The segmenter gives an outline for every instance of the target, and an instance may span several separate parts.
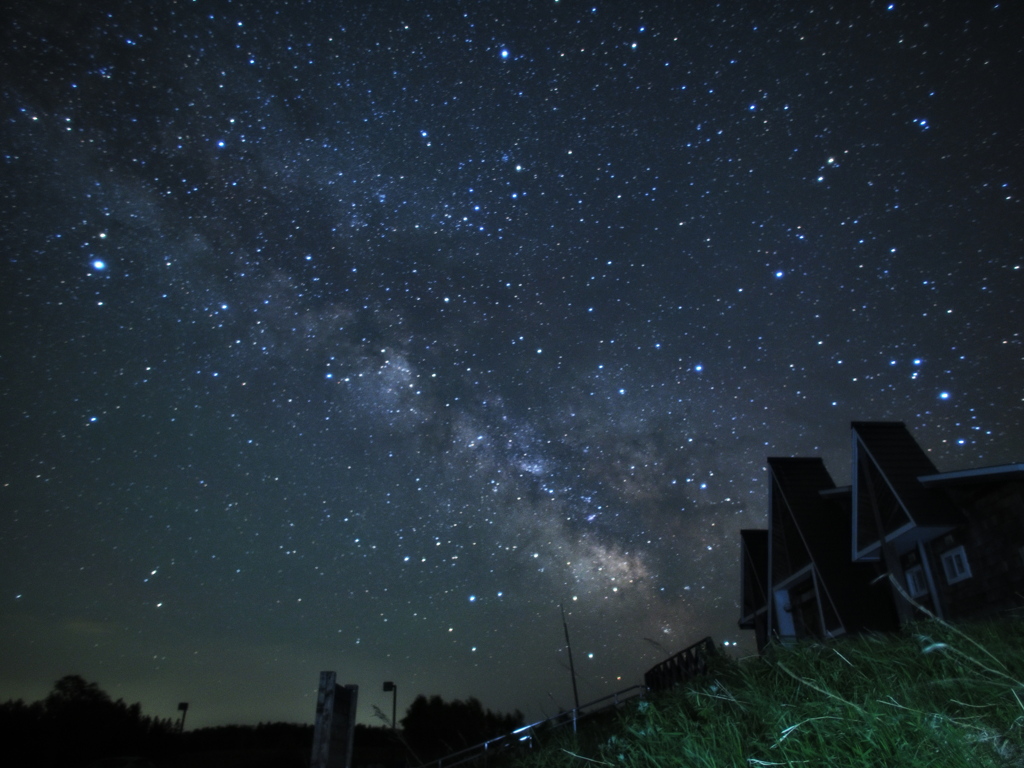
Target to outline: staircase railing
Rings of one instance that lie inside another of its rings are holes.
[[[708,673],[708,660],[717,650],[711,637],[706,637],[646,671],[644,678],[646,687],[653,692],[663,691]]]

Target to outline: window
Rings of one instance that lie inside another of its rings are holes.
[[[908,569],[905,573],[908,588],[911,596],[915,598],[919,598],[928,594],[928,588],[924,572],[921,565],[917,565]]]
[[[971,577],[972,575],[965,551],[963,546],[959,546],[946,552],[941,555],[941,560],[945,573],[946,579],[949,584],[953,584]]]

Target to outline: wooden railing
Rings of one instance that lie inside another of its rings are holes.
[[[644,677],[646,687],[652,692],[659,692],[704,675],[708,670],[708,660],[717,651],[711,637],[706,637],[648,670]]]

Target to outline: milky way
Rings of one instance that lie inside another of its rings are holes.
[[[3,272],[0,615],[0,698],[40,699],[59,676],[76,673],[164,718],[187,700],[191,724],[312,719],[319,670],[361,686],[360,720],[391,704],[380,683],[395,680],[402,710],[417,693],[480,698],[487,707],[544,717],[573,702],[559,608],[565,606],[584,701],[636,684],[650,665],[706,635],[752,651],[737,623],[739,528],[765,524],[767,455],[823,455],[837,482],[848,481],[848,423],[855,419],[902,419],[943,470],[1022,459],[1022,322],[1022,14],[1012,3],[481,3],[246,3],[201,0],[152,4],[16,2],[0,34]]]

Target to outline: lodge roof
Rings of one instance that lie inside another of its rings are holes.
[[[917,478],[926,487],[941,487],[986,482],[1016,480],[1024,480],[1024,463],[1016,463],[924,475]]]

